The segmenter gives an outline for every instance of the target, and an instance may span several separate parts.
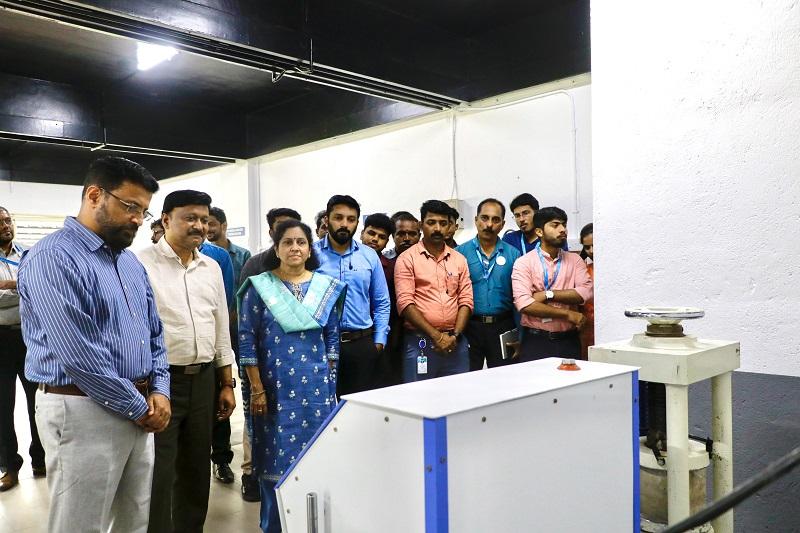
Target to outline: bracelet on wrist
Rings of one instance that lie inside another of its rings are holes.
[[[260,390],[262,391],[252,392],[251,390],[251,397],[259,396],[262,395],[263,395],[267,392],[264,390]]]

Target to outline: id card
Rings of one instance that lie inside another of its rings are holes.
[[[427,356],[421,355],[417,357],[417,374],[427,374],[428,368],[428,360]]]

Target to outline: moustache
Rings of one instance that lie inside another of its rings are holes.
[[[191,230],[193,231],[188,232],[188,235],[193,236],[193,235],[202,236],[204,232],[196,230]]]
[[[439,232],[433,232],[431,235],[431,237],[443,237],[443,233]]]

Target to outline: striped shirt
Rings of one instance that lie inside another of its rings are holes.
[[[22,331],[27,348],[25,374],[30,381],[52,385],[76,385],[93,400],[122,416],[135,421],[145,415],[148,409],[146,401],[131,382],[149,376],[151,390],[170,397],[170,382],[161,324],[150,284],[144,268],[130,251],[114,252],[93,232],[71,217],[66,217],[64,228],[46,237],[23,256],[18,273],[18,289],[21,300]]]

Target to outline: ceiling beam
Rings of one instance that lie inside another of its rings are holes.
[[[129,14],[98,9],[93,7],[52,0],[0,0],[0,7],[17,12],[46,18],[78,27],[151,43],[170,46],[183,51],[252,68],[271,72],[275,84],[285,77],[371,96],[438,109],[444,109],[463,104],[462,100],[313,62],[313,41],[309,45],[309,58],[301,58],[231,42],[215,37],[141,19]]]

